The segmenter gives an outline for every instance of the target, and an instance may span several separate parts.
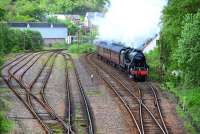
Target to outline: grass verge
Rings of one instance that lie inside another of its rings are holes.
[[[180,87],[175,87],[173,83],[167,82],[166,81],[164,88],[166,90],[170,92],[177,98],[178,102],[177,112],[184,122],[184,124],[185,128],[190,132],[188,133],[194,134],[198,134],[199,131],[200,133],[200,107],[199,109],[200,101],[200,87],[192,87],[188,88]]]
[[[46,50],[60,49],[67,49],[68,47],[69,46],[65,43],[55,43],[53,44],[48,46],[44,46],[43,49]]]
[[[95,46],[90,44],[84,44],[76,45],[78,44],[74,44],[70,46],[69,47],[69,52],[71,53],[80,54],[87,53],[91,53],[95,51]]]
[[[177,106],[176,110],[178,114],[182,119],[184,121],[184,125],[188,132],[192,134],[198,134],[200,131],[200,107],[199,109],[200,103],[200,87],[185,87],[182,85],[178,83],[171,78],[166,80],[168,81],[167,82],[163,82],[162,86],[162,90],[164,90],[170,93],[177,98],[178,102],[178,106]],[[154,81],[160,81],[159,75],[160,55],[159,49],[157,48],[154,49],[146,54],[145,54],[147,62],[147,63],[150,67],[149,74],[149,78]]]
[[[8,93],[9,93],[9,89],[5,88],[0,88],[0,134],[2,134],[9,133],[13,127],[14,123],[8,119],[6,117],[6,113],[9,109],[11,104],[10,103],[7,98],[2,95]]]
[[[159,61],[160,63],[159,59],[160,61],[159,56],[159,50],[160,49],[156,48],[155,49],[145,54],[146,59],[147,63],[149,66],[149,78],[154,81],[158,81],[160,80],[159,71]]]

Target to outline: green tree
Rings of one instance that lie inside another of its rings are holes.
[[[79,26],[75,24],[69,20],[67,21],[65,22],[67,23],[65,23],[68,29],[69,36],[70,35],[77,35],[75,34],[79,31],[77,30],[80,30]]]
[[[0,3],[0,9],[6,10],[5,11],[5,16],[6,20],[11,21],[28,21],[26,22],[33,21],[44,21],[46,15],[48,14],[59,13],[72,14],[76,14],[85,15],[86,12],[95,11],[103,11],[105,3],[109,1],[110,0],[1,0]]]
[[[0,9],[0,21],[2,21],[4,19],[5,15],[5,10],[1,8]]]
[[[167,3],[169,4],[164,8],[163,12],[162,21],[163,26],[160,35],[160,43],[162,50],[161,54],[162,56],[162,61],[164,64],[166,70],[163,71],[165,72],[169,72],[166,74],[170,75],[171,71],[176,69],[178,68],[178,64],[177,63],[176,58],[174,58],[174,54],[176,53],[176,49],[178,48],[178,39],[180,38],[184,23],[183,22],[185,15],[190,14],[196,14],[200,6],[200,1],[198,0],[171,0]]]
[[[42,47],[43,41],[42,37],[40,33],[35,31],[25,30],[23,34],[24,34],[24,40],[25,46],[25,50],[34,50],[41,49]]]
[[[178,41],[178,48],[176,51],[176,57],[179,64],[179,66],[183,72],[184,76],[184,82],[191,85],[191,84],[195,85],[200,86],[200,80],[199,82],[200,74],[199,62],[200,52],[200,10],[198,13],[194,15],[192,14],[187,15],[184,20],[184,24],[180,39]]]
[[[162,19],[163,27],[161,33],[161,40],[163,47],[163,48],[165,51],[165,62],[168,67],[176,68],[178,66],[173,64],[171,64],[173,60],[173,55],[171,54],[175,52],[173,51],[177,48],[178,40],[181,34],[183,24],[182,22],[184,19],[185,15],[189,13],[193,14],[197,12],[199,8],[200,2],[199,0],[170,0],[168,3],[168,4],[163,11],[163,15]],[[173,63],[175,63],[174,61]]]
[[[7,42],[9,38],[8,36],[9,30],[6,24],[4,23],[0,23],[0,53],[3,54],[8,53],[10,50],[10,46],[8,46]]]
[[[22,31],[15,29],[11,29],[5,24],[7,23],[0,23],[0,39],[1,37],[0,44],[0,54],[7,54],[11,52],[17,52],[23,50],[35,50],[40,49],[42,48],[43,40],[41,34],[39,32],[33,31],[28,30]]]

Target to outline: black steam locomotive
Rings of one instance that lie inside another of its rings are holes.
[[[145,56],[141,50],[134,49],[132,48],[126,47],[119,43],[116,43],[104,41],[97,41],[96,44],[96,48],[97,56],[101,58],[99,59],[103,59],[114,65],[119,67],[127,72],[130,78],[134,78],[135,80],[144,81],[148,75],[148,68],[149,68],[146,62]]]

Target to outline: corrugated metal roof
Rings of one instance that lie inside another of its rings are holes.
[[[16,29],[25,30],[31,30],[40,32],[43,38],[60,38],[58,39],[62,38],[66,39],[68,34],[68,30],[66,26],[63,24],[58,24],[42,23],[19,23],[15,22],[13,23],[8,23],[9,26]]]
[[[30,26],[28,27],[51,27],[51,24],[49,23],[28,23],[26,24]]]
[[[23,23],[19,22],[9,22],[8,25],[12,27],[44,27],[42,28],[49,27],[54,27],[65,28],[67,27],[63,24],[58,24],[44,23],[35,22],[25,23],[21,22]]]
[[[25,30],[29,30],[36,31],[40,32],[43,38],[67,38],[68,32],[67,28],[17,28],[15,29]]]
[[[13,27],[27,27],[27,23],[8,23],[8,26]]]

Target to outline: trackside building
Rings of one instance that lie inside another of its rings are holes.
[[[11,28],[23,30],[29,30],[41,32],[39,33],[41,34],[44,41],[44,44],[47,45],[53,44],[56,43],[65,43],[67,39],[68,34],[68,30],[66,26],[62,24],[58,24],[42,23],[19,23],[13,22],[15,23],[11,22],[13,23],[8,23],[8,24]]]

